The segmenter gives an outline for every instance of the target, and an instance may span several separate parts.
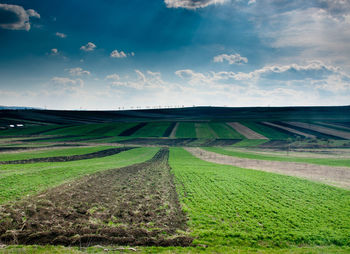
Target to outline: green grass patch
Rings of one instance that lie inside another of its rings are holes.
[[[106,149],[113,148],[112,146],[97,146],[95,147],[86,147],[64,148],[57,148],[45,150],[42,150],[26,152],[4,153],[0,153],[0,161],[5,161],[20,160],[38,158],[43,158],[59,156],[64,156],[79,155],[101,151]]]
[[[189,218],[188,224],[192,235],[196,238],[193,244],[205,244],[209,246],[267,247],[310,246],[325,246],[329,245],[350,246],[350,191],[345,190],[293,177],[258,171],[238,168],[233,166],[215,164],[198,159],[193,156],[188,152],[180,148],[171,148],[170,153],[170,158],[169,162],[176,179],[177,188],[183,208]]]
[[[164,133],[170,125],[172,123],[168,122],[155,122],[153,123],[149,123],[131,135],[131,137],[162,137]]]
[[[11,245],[13,246],[8,246],[4,249],[0,249],[0,253],[13,254],[11,253],[42,254],[54,253],[57,254],[70,254],[93,253],[107,253],[105,252],[114,253],[164,253],[168,254],[175,253],[185,253],[187,254],[196,253],[235,254],[250,254],[254,253],[265,254],[275,254],[279,253],[286,254],[320,254],[331,253],[344,254],[350,252],[350,248],[334,246],[300,247],[295,247],[286,249],[276,248],[241,248],[224,246],[216,247],[210,247],[206,248],[202,247],[133,247],[137,251],[128,250],[129,246],[114,246],[92,247],[85,248],[83,247],[69,247],[46,245],[47,246],[31,245],[27,246],[23,245]],[[119,248],[119,251],[115,250]]]
[[[226,124],[225,123],[217,122],[213,122],[209,123],[209,125],[212,129],[217,134],[218,138],[223,139],[245,139],[245,137]]]
[[[209,123],[195,123],[196,133],[197,138],[202,139],[213,139],[217,138],[217,134],[213,131],[209,125]]]
[[[269,141],[270,140],[258,139],[245,139],[241,141],[232,145],[232,146],[237,147],[254,147],[260,145]]]
[[[177,129],[176,134],[175,133],[176,138],[196,138],[196,131],[195,124],[192,122],[180,122]]]
[[[1,130],[0,132],[0,136],[13,136],[32,135],[43,132],[60,127],[59,125],[43,125],[41,126],[26,126],[22,127],[10,128],[5,130]]]
[[[137,148],[111,156],[100,158],[76,161],[55,163],[42,163],[15,165],[1,165],[0,176],[0,204],[23,196],[29,194],[36,193],[50,187],[56,186],[68,180],[71,180],[84,175],[94,173],[98,171],[122,167],[145,161],[153,157],[155,153],[160,149],[157,148]]]
[[[314,158],[300,157],[296,157],[284,155],[268,155],[260,154],[252,152],[247,152],[239,151],[228,148],[210,147],[206,147],[205,150],[225,155],[237,157],[242,158],[262,160],[278,161],[293,162],[309,163],[321,165],[334,166],[341,166],[350,167],[350,159],[323,158]]]
[[[294,138],[296,137],[292,134],[288,134],[282,131],[280,131],[274,128],[255,122],[251,122],[245,121],[247,122],[241,122],[241,124],[242,124],[256,132],[261,134],[266,137],[273,140],[285,140],[289,138]]]

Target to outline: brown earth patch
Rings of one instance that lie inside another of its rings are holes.
[[[238,132],[244,136],[248,139],[268,139],[268,138],[258,133],[243,125],[237,122],[229,122],[231,123],[226,123]]]
[[[187,148],[185,149],[195,156],[203,160],[220,164],[231,165],[243,168],[252,169],[299,177],[328,184],[339,187],[350,189],[350,168],[344,167],[337,167],[304,163],[261,160],[250,159],[234,157],[211,152],[198,148]]]
[[[309,138],[316,138],[316,136],[314,135],[302,132],[289,127],[284,126],[269,122],[262,122],[263,124],[281,129],[291,133],[296,134],[300,136],[303,136]]]
[[[343,131],[332,129],[325,127],[320,126],[312,124],[299,122],[285,122],[290,125],[295,126],[302,128],[307,129],[318,132],[324,134],[330,135],[336,137],[338,137],[344,139],[350,139],[350,132]]]
[[[169,138],[176,138],[176,134],[179,124],[179,122],[177,122],[172,131],[170,135],[169,134]]]
[[[0,206],[0,243],[7,244],[44,244],[89,246],[97,244],[142,245],[173,246],[187,246],[191,244],[192,238],[182,234],[186,228],[186,219],[179,203],[173,179],[168,163],[168,150],[162,149],[150,161],[118,169],[109,170],[84,177],[72,183],[62,185],[36,196],[27,198],[21,201]]]
[[[63,156],[50,157],[40,158],[27,159],[23,160],[4,161],[0,161],[0,165],[3,164],[27,164],[31,163],[50,162],[64,162],[89,159],[105,157],[117,154],[118,153],[132,149],[134,148],[132,147],[119,147],[117,148],[113,148],[100,151],[86,154],[79,155]]]

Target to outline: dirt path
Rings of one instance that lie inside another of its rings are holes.
[[[312,124],[299,122],[285,122],[288,124],[299,127],[315,131],[325,134],[326,134],[338,137],[345,139],[350,139],[350,132],[342,131],[328,128]]]
[[[316,136],[299,131],[292,128],[283,126],[269,122],[261,122],[266,125],[267,125],[281,129],[288,131],[288,132],[303,136],[309,138],[316,138]]]
[[[237,122],[229,122],[231,123],[226,123],[233,128],[238,132],[244,136],[249,139],[268,139],[268,138],[258,133],[243,125]]]
[[[96,158],[106,157],[109,156],[114,155],[123,151],[127,151],[128,150],[133,149],[133,147],[120,147],[116,148],[113,148],[100,151],[96,152],[79,155],[63,156],[50,157],[40,158],[27,159],[23,160],[4,161],[0,161],[0,165],[3,164],[27,164],[31,163],[50,162],[63,162],[81,160]]]
[[[110,170],[84,177],[76,181],[59,186],[39,195],[11,204],[0,206],[0,218],[7,218],[0,220],[0,242],[7,244],[44,244],[89,246],[99,244],[137,245],[180,246],[187,246],[192,242],[192,238],[182,235],[178,230],[186,230],[186,219],[181,209],[173,179],[168,163],[168,150],[162,149],[152,159],[146,162],[118,169]]]
[[[179,122],[177,122],[170,135],[169,134],[169,138],[176,138],[176,132],[178,128],[179,124]]]
[[[187,148],[185,149],[195,156],[203,160],[216,163],[236,166],[242,168],[253,169],[299,177],[328,184],[339,187],[350,189],[350,168],[344,167],[336,167],[304,163],[290,162],[270,161],[239,158],[231,156],[223,155],[198,148]]]

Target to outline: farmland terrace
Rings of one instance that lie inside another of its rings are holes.
[[[227,108],[209,107],[116,111],[58,111],[29,109],[0,110],[0,253],[96,253],[112,251],[147,253],[346,253],[350,253],[350,107]]]

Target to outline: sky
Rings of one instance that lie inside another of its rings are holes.
[[[75,0],[30,0],[0,0],[0,105],[36,107],[52,109],[116,109],[195,106],[225,106],[240,107],[255,106],[350,105],[350,0],[149,0],[101,0],[97,1]]]

